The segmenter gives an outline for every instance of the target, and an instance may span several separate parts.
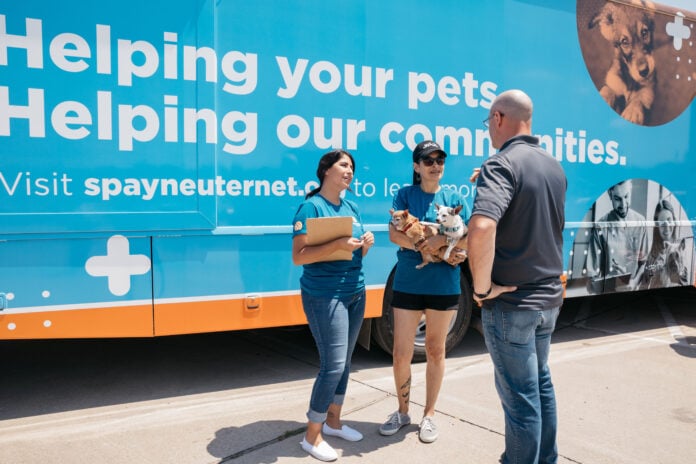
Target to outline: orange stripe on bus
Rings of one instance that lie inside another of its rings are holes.
[[[12,314],[6,314],[0,313],[0,339],[38,339],[61,338],[102,338],[125,337],[149,337],[153,336],[152,319],[152,305],[138,305],[90,309],[49,311]]]
[[[284,296],[262,296],[257,299],[253,298],[195,302],[155,304],[155,336],[167,335],[262,328],[306,324],[306,320],[302,307],[300,295],[288,295]],[[367,290],[366,317],[377,317],[381,315],[384,289]]]
[[[283,296],[262,296],[256,299],[252,298],[209,301],[192,301],[155,304],[154,313],[151,305],[142,305],[21,313],[0,313],[0,339],[98,338],[141,337],[263,328],[306,324],[299,294]],[[381,317],[384,289],[367,290],[366,317]]]

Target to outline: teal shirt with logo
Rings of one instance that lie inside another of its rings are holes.
[[[400,248],[397,254],[397,264],[393,284],[393,290],[405,293],[424,295],[452,295],[461,293],[460,282],[460,266],[452,266],[445,262],[430,263],[419,270],[415,267],[422,262],[421,253],[412,250]],[[462,195],[455,190],[444,188],[435,193],[424,193],[418,184],[401,188],[394,197],[393,210],[407,210],[421,221],[436,223],[435,203],[451,207],[463,206],[460,215],[467,225],[470,215],[470,209]]]
[[[301,289],[311,295],[333,297],[352,295],[364,290],[365,286],[362,268],[362,247],[353,251],[352,260],[331,261],[314,263],[303,265],[303,273],[300,279]],[[363,235],[364,231],[356,203],[342,198],[339,205],[332,204],[318,193],[303,202],[298,209],[293,220],[293,237],[307,233],[306,222],[308,218],[331,217],[353,217],[352,237],[359,238]]]

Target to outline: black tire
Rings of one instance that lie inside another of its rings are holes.
[[[473,298],[467,265],[460,265],[461,273],[460,279],[461,293],[459,301],[459,308],[448,333],[446,341],[446,353],[458,345],[464,337],[471,321]],[[373,319],[372,335],[373,339],[378,346],[391,355],[393,346],[393,311],[391,306],[393,279],[394,281],[395,266],[390,273],[385,286],[383,302],[382,317]],[[426,360],[425,341],[425,323],[423,318],[417,329],[413,358],[413,362],[421,362]]]

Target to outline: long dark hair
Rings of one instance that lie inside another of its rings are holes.
[[[660,234],[659,229],[659,225],[657,222],[659,214],[663,211],[667,211],[671,214],[673,222],[677,218],[673,207],[669,201],[664,198],[657,203],[653,219],[654,219],[655,223],[653,227],[653,239],[650,254],[653,258],[658,256],[664,251],[664,243],[665,241]],[[672,236],[667,239],[671,241],[676,241],[677,230],[676,225],[672,231]]]
[[[420,174],[415,171],[415,168],[413,171],[412,181],[412,185],[420,185],[421,183],[421,178]]]
[[[318,187],[306,194],[305,199],[309,198],[317,194],[321,190],[326,172],[329,169],[344,156],[347,156],[351,162],[354,173],[355,171],[355,162],[353,156],[348,152],[342,149],[338,149],[326,153],[320,158],[316,173],[320,183]]]

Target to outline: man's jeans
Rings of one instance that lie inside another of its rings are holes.
[[[364,315],[365,305],[365,291],[352,295],[338,298],[311,296],[304,292],[301,293],[304,311],[317,346],[320,358],[320,370],[313,387],[307,418],[312,422],[325,422],[329,406],[334,403],[342,406],[349,378],[352,354],[355,347]]]
[[[503,407],[505,418],[505,451],[501,459],[502,464],[555,464],[557,460],[556,434],[557,422],[555,394],[548,365],[551,334],[554,330],[560,307],[541,311],[523,310],[502,310],[494,300],[482,309],[482,320],[486,344],[494,365],[496,387]]]

